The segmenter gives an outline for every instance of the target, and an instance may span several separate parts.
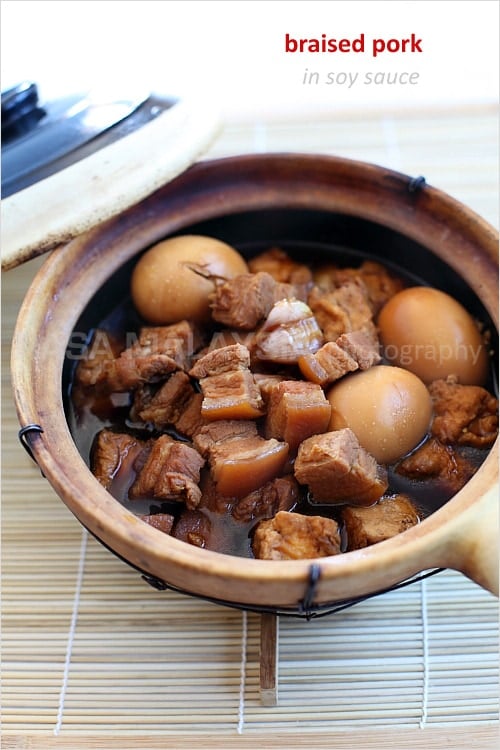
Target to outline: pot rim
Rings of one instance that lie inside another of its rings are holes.
[[[429,216],[431,227],[440,229],[431,241],[444,245],[444,256],[457,271],[472,248],[477,257],[468,258],[468,264],[478,262],[483,274],[481,284],[482,300],[498,329],[498,313],[490,270],[498,266],[498,233],[485,220],[443,192],[427,186],[413,194],[407,187],[413,182],[409,177],[372,164],[329,156],[305,154],[258,154],[210,160],[199,163],[137,205],[54,251],[38,272],[21,307],[12,344],[12,378],[16,408],[21,426],[39,424],[43,432],[30,434],[30,447],[44,475],[75,516],[101,541],[141,571],[187,592],[236,604],[284,607],[299,605],[307,592],[313,563],[319,565],[320,575],[314,598],[318,605],[373,593],[433,567],[454,567],[484,585],[484,572],[469,569],[470,545],[463,540],[473,505],[483,514],[483,501],[497,481],[498,440],[474,477],[449,501],[414,528],[371,547],[317,560],[269,561],[250,559],[199,549],[160,532],[131,514],[98,483],[75,446],[65,417],[61,381],[66,346],[74,326],[93,293],[120,266],[165,233],[170,234],[207,217],[207,205],[218,217],[230,212],[272,207],[325,209],[342,213],[348,210],[361,218],[375,219],[411,237],[402,221],[412,220],[413,239],[423,243],[419,217]],[[270,168],[275,176],[256,192],[255,185]],[[294,191],[284,198],[283,185],[295,175]],[[187,223],[185,196],[194,192]],[[370,190],[377,188],[381,199],[372,202]],[[311,195],[308,188],[312,182],[321,189]],[[219,188],[210,182],[219,179]],[[486,587],[492,589],[487,575]]]

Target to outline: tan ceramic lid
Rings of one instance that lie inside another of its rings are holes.
[[[2,270],[8,270],[69,240],[135,204],[186,169],[204,153],[221,128],[218,116],[205,102],[185,99],[181,99],[160,115],[128,135],[53,175],[2,200],[1,209],[1,254]]]

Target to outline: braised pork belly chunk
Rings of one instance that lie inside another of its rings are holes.
[[[357,268],[342,268],[334,264],[326,264],[319,267],[314,274],[314,282],[323,289],[334,289],[349,281],[354,281],[363,286],[365,293],[373,314],[376,315],[385,303],[393,296],[404,288],[403,280],[376,261],[365,261]]]
[[[319,516],[307,516],[297,513],[288,513],[280,510],[272,519],[259,522],[253,536],[252,548],[256,558],[270,560],[286,560],[311,559],[338,554],[340,550],[340,534],[338,525],[335,520]]]
[[[211,299],[212,316],[214,320],[231,328],[249,331],[254,330],[260,322],[268,316],[275,303],[283,299],[296,298],[301,291],[291,284],[278,282],[268,272],[259,272],[252,274],[243,274],[216,286],[216,289]]]
[[[368,507],[361,507],[347,506],[342,509],[341,516],[346,532],[348,550],[360,549],[383,541],[403,532],[419,523],[419,515],[411,500],[405,495],[382,497],[377,503]]]
[[[433,403],[435,415],[432,426],[432,434],[442,442],[448,444],[466,445],[476,447],[486,447],[492,445],[498,435],[498,400],[491,395],[486,389],[479,386],[467,385],[462,385],[453,377],[449,377],[445,380],[437,380],[430,384],[429,389]]]
[[[125,433],[118,433],[108,429],[104,429],[97,435],[92,449],[91,464],[94,475],[105,488],[109,489],[113,481],[119,473],[127,471],[127,464],[131,469],[134,463],[144,448],[145,443],[129,434]]]
[[[292,259],[283,249],[277,247],[273,247],[268,250],[260,254],[249,260],[248,267],[252,273],[266,272],[272,276],[277,282],[293,284],[300,287],[306,287],[312,284],[313,275],[311,269],[305,264]]]
[[[332,504],[351,503],[357,505],[370,505],[380,498],[388,488],[387,472],[368,452],[363,449],[355,435],[349,427],[308,438],[300,445],[294,469],[295,476],[299,483],[308,487],[314,502]]]
[[[436,480],[451,492],[458,492],[474,474],[476,470],[472,462],[458,453],[453,446],[444,444],[435,438],[430,438],[414,452],[398,464],[396,473],[417,481]]]
[[[255,518],[271,518],[280,511],[291,511],[298,504],[300,497],[300,488],[293,476],[285,476],[273,479],[239,500],[233,506],[231,512],[233,517],[239,521],[250,521]]]
[[[196,508],[201,498],[201,490],[199,489],[200,471],[205,462],[199,453],[192,447],[182,442],[175,440],[167,435],[162,435],[150,445],[148,454],[143,466],[129,491],[129,497],[133,499],[148,497],[180,501],[184,501],[188,508]]]
[[[118,356],[114,356],[115,347],[110,343],[109,347],[103,346],[106,336],[102,330],[95,334],[85,357],[79,362],[75,375],[76,383],[85,386],[98,386],[110,392],[121,392],[133,390],[145,383],[159,382],[175,370],[184,369],[193,350],[197,336],[194,327],[185,320],[172,326],[142,327],[133,343],[122,350]]]
[[[349,373],[359,369],[364,371],[381,362],[380,345],[374,328],[367,329],[341,334],[336,341],[328,341],[315,354],[309,353],[300,357],[298,361],[299,368],[306,379],[319,384],[324,388]]]
[[[156,325],[143,319],[128,299],[120,305],[114,325],[113,313],[98,325],[74,368],[71,405],[75,429],[84,439],[86,457],[98,482],[141,521],[170,537],[203,549],[267,560],[311,559],[344,553],[376,544],[412,528],[461,489],[476,473],[498,434],[498,401],[493,394],[493,378],[484,385],[463,385],[452,371],[445,379],[424,382],[408,367],[403,374],[417,380],[431,415],[415,440],[409,421],[418,421],[416,411],[395,421],[394,438],[401,442],[400,425],[407,439],[402,449],[390,455],[377,452],[379,430],[402,411],[404,393],[377,323],[385,304],[408,286],[409,280],[376,260],[364,260],[357,267],[321,260],[305,263],[275,245],[238,264],[237,272],[217,275],[192,257],[184,265],[204,281],[203,312],[195,321],[170,317]],[[387,392],[365,384],[382,369]],[[341,395],[351,393],[348,410]],[[362,394],[350,388],[361,382]],[[385,403],[383,416],[376,408]]]
[[[281,440],[287,443],[291,452],[295,454],[302,441],[306,438],[316,434],[325,432],[329,424],[331,413],[331,407],[322,389],[319,385],[307,382],[292,380],[285,380],[275,384],[271,390],[267,406],[267,414],[264,428],[266,437]]]
[[[201,409],[202,416],[210,420],[247,418],[251,419],[262,416],[264,412],[264,406],[259,387],[250,368],[250,351],[241,344],[237,343],[209,352],[197,361],[190,371],[191,377],[198,378],[203,397]]]
[[[189,376],[184,371],[180,370],[170,375],[154,393],[149,386],[136,390],[136,395],[132,409],[137,418],[146,423],[151,423],[155,428],[160,429],[169,425],[176,425],[182,416],[196,392]]]
[[[323,333],[325,341],[336,341],[342,334],[360,330],[365,330],[369,332],[374,332],[373,313],[365,286],[359,280],[349,280],[330,291],[325,291],[318,287],[314,287],[308,297],[308,303]]]

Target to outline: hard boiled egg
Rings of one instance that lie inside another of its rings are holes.
[[[150,323],[164,325],[187,319],[196,322],[204,322],[210,318],[209,296],[214,289],[214,282],[208,276],[228,279],[249,271],[246,262],[234,248],[223,242],[208,236],[194,235],[184,235],[165,240],[153,246],[142,255],[134,268],[131,279],[131,292],[133,304],[141,316]]]
[[[353,431],[363,448],[373,455],[379,463],[389,464],[393,463],[416,447],[426,435],[432,417],[432,404],[429,392],[424,384],[417,376],[402,368],[385,365],[377,365],[367,370],[347,375],[332,386],[327,394],[332,410],[329,430],[336,430],[348,427]]]
[[[396,294],[382,308],[377,321],[384,355],[387,361],[404,368],[417,375],[426,383],[455,374],[461,384],[482,385],[487,378],[488,356],[481,335],[474,320],[461,304],[448,294],[430,287],[410,287]]]

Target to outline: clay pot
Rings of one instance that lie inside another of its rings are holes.
[[[458,570],[491,592],[498,592],[497,528],[498,496],[497,444],[469,483],[447,503],[415,527],[391,539],[365,549],[314,561],[266,561],[240,558],[200,549],[168,536],[142,522],[109,495],[90,473],[72,438],[65,415],[64,377],[66,348],[75,326],[85,318],[96,324],[107,304],[126,292],[129,271],[140,251],[172,233],[202,231],[236,244],[246,252],[285,240],[324,247],[340,245],[396,263],[432,284],[448,289],[474,312],[490,318],[493,330],[498,327],[498,236],[494,229],[470,210],[438,190],[400,174],[373,165],[330,157],[290,154],[264,154],[200,162],[138,204],[53,252],[36,276],[21,309],[12,347],[12,369],[15,399],[21,426],[38,424],[44,432],[30,431],[28,437],[35,458],[47,479],[80,522],[114,552],[153,579],[191,593],[249,607],[297,608],[311,589],[311,574],[315,579],[313,608],[379,591],[427,569],[446,567]]]

